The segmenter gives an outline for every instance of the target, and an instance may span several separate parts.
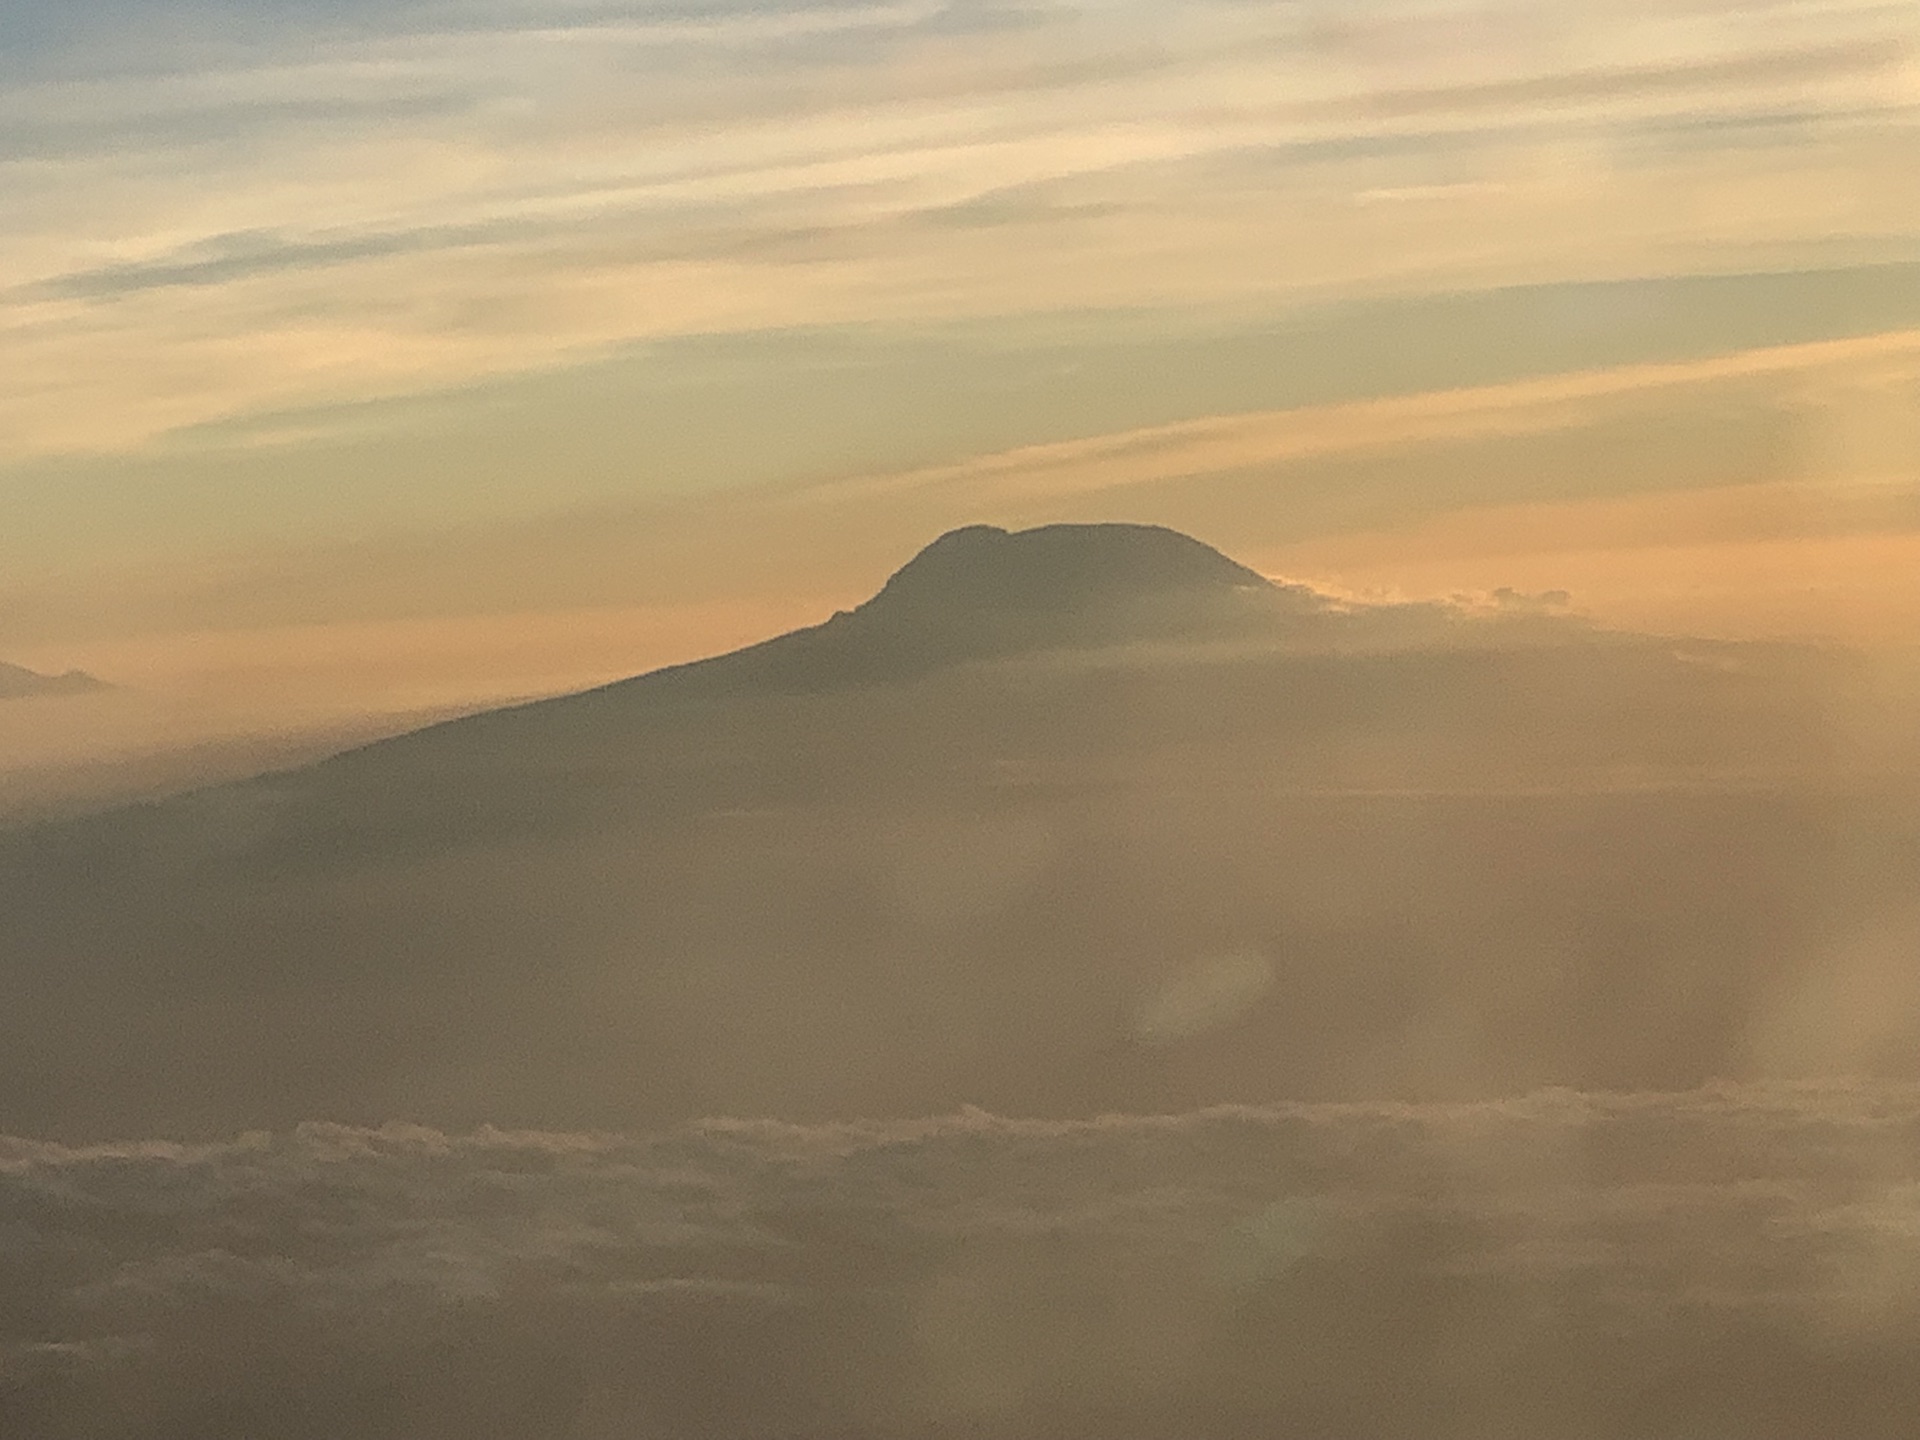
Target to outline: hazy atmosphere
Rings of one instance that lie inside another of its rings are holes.
[[[962,0],[869,4],[803,0],[22,0],[0,18],[0,1434],[25,1440],[938,1440],[1791,1440],[1907,1436],[1920,1394],[1920,66],[1920,10],[1906,0]]]

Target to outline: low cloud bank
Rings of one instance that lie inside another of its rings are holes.
[[[0,1140],[0,1430],[13,1437],[224,1437],[1166,1435],[1894,1436],[1909,1422],[1920,1379],[1920,1087],[1831,1084],[1626,1096],[1550,1092],[1508,1102],[1460,1106],[1288,1105],[1073,1123],[1010,1122],[974,1112],[927,1122],[809,1127],[714,1121],[644,1138],[317,1125],[202,1147],[154,1143],[82,1148]]]

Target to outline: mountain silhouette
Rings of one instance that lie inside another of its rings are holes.
[[[0,662],[0,699],[21,698],[30,696],[86,693],[107,688],[103,682],[80,670],[69,670],[60,674],[43,674],[15,665]]]
[[[955,663],[1024,653],[1153,640],[1169,641],[1259,632],[1286,618],[1303,622],[1331,613],[1326,601],[1306,587],[1278,585],[1199,541],[1163,526],[1108,523],[1051,525],[1015,532],[987,525],[966,526],[938,537],[892,576],[871,599],[822,623],[734,652],[602,688],[617,693],[634,684],[820,690],[913,677]]]
[[[592,743],[649,722],[657,706],[833,692],[925,678],[951,666],[1139,644],[1203,643],[1248,639],[1307,643],[1353,627],[1327,599],[1305,586],[1277,584],[1191,537],[1165,527],[1120,523],[1053,524],[1017,532],[986,525],[968,526],[942,534],[893,574],[870,600],[821,622],[726,654],[666,667],[579,693],[511,706],[442,723],[341,757],[334,772],[431,750],[447,759],[472,745],[499,759],[505,746]]]
[[[937,539],[853,611],[746,649],[567,696],[452,720],[304,767],[149,804],[0,834],[0,890],[10,990],[0,1014],[0,1129],[67,1137],[222,1133],[307,1119],[626,1128],[721,1114],[814,1118],[931,1114],[969,1103],[1012,1114],[1070,1115],[1288,1098],[1487,1095],[1547,1084],[1677,1087],[1720,1074],[1901,1066],[1912,1036],[1897,1023],[1860,1046],[1850,1030],[1802,1024],[1837,955],[1872,954],[1911,916],[1920,848],[1897,788],[1843,785],[1835,704],[1858,667],[1839,651],[1620,635],[1524,607],[1356,606],[1264,578],[1192,538],[1151,526],[964,528]]]

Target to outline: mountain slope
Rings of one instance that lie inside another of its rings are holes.
[[[1082,1114],[1288,1097],[1494,1094],[1543,1083],[1680,1086],[1714,1074],[1899,1064],[1901,1025],[1867,1033],[1820,1019],[1836,956],[1878,954],[1912,922],[1914,828],[1899,790],[1849,791],[1828,761],[1851,661],[1827,652],[1603,634],[1570,619],[1420,606],[1353,608],[1258,576],[1186,537],[1143,527],[1065,527],[943,536],[856,611],[743,651],[572,696],[465,718],[252,782],[0,838],[0,895],[15,1002],[0,1014],[0,1128],[74,1136],[228,1131],[307,1118],[626,1127],[707,1114],[913,1115],[973,1102],[1007,1113]]]

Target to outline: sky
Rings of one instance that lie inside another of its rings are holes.
[[[1920,815],[1920,2],[1842,0],[0,0],[0,965],[0,1432],[42,1440],[260,1437],[1221,1437],[1254,1433],[1903,1438],[1919,1401]],[[943,627],[901,600],[756,656],[300,763],[438,719],[739,647],[856,606],[942,531],[1092,521],[1170,525],[1291,586],[1140,590],[1112,648],[1067,604]]]
[[[760,638],[858,601],[932,536],[957,523],[1119,519],[1175,524],[1268,573],[1391,598],[1560,588],[1601,621],[1666,630],[1899,642],[1920,616],[1920,10],[1872,0],[1351,0],[1029,3],[203,3],[28,0],[0,21],[0,660],[109,679],[117,697],[13,705],[0,740],[18,766],[561,690]]]

